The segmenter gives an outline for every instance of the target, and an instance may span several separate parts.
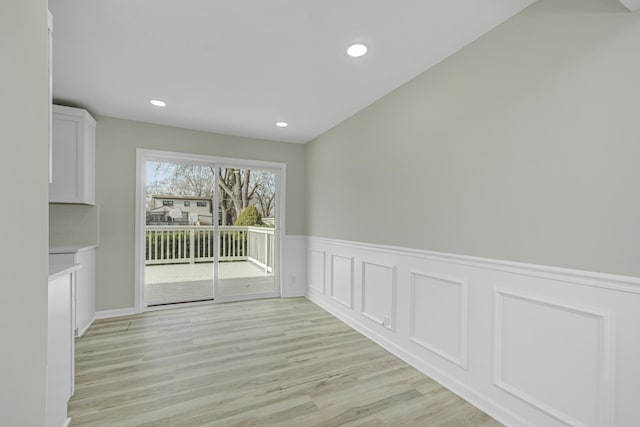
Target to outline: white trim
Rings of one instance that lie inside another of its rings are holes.
[[[285,289],[284,293],[280,294],[282,298],[290,298],[305,297],[308,290],[304,287],[297,287],[295,288]]]
[[[72,420],[71,417],[67,417],[65,421],[64,422],[61,427],[68,427],[70,424]]]
[[[213,206],[211,207],[212,215],[212,224],[214,227],[213,264],[213,296],[220,294],[219,289],[219,260],[220,244],[219,217],[220,190],[218,182],[218,177],[220,165],[216,164],[212,164],[214,169],[213,202],[212,200]]]
[[[462,280],[431,273],[425,273],[417,271],[410,271],[410,295],[409,318],[409,340],[421,347],[447,360],[465,370],[467,369],[468,361],[468,355],[467,351],[468,345],[468,284],[466,280]],[[461,324],[459,333],[460,345],[460,354],[456,356],[438,348],[435,346],[415,337],[415,314],[416,310],[415,303],[415,291],[416,287],[415,280],[416,276],[420,276],[434,279],[454,285],[460,286],[461,294],[459,303],[461,312],[460,317]]]
[[[640,294],[640,277],[627,276],[548,266],[454,254],[385,245],[372,244],[319,237],[307,236],[309,244],[314,242],[375,251],[401,256],[411,256],[436,261],[440,261],[474,267],[564,282],[636,294]]]
[[[94,315],[88,323],[81,329],[77,330],[77,334],[75,337],[75,338],[79,338],[83,336],[94,322],[96,320],[95,313]]]
[[[134,252],[134,305],[136,313],[141,313],[144,308],[145,259],[142,255],[145,239],[146,210],[145,209],[145,185],[146,181],[145,154],[148,150],[136,149],[136,171],[135,204],[135,214],[134,237],[135,241]]]
[[[139,313],[134,306],[129,308],[119,309],[107,310],[97,311],[95,314],[95,320],[113,318],[134,315]]]
[[[256,294],[255,298],[277,297],[282,295],[284,287],[282,274],[284,263],[284,234],[286,226],[286,163],[221,157],[217,156],[145,149],[137,148],[136,154],[135,249],[134,305],[137,314],[150,309],[144,305],[144,260],[143,254],[145,214],[145,184],[146,176],[145,161],[163,161],[175,163],[187,163],[192,164],[213,165],[216,171],[218,167],[232,167],[247,168],[273,171],[276,175],[275,238],[277,261],[277,268],[274,274],[276,292]],[[226,302],[231,300],[217,296],[214,302]],[[247,295],[239,296],[235,300],[246,300]],[[214,188],[214,200],[217,196],[217,188]],[[213,225],[217,225],[216,220]]]
[[[274,212],[277,221],[275,230],[276,236],[275,242],[276,246],[275,250],[277,254],[277,268],[274,275],[274,279],[278,285],[279,293],[280,297],[284,294],[285,286],[284,268],[285,264],[285,260],[286,218],[286,185],[287,167],[286,163],[280,163],[279,168],[276,172],[276,202]]]
[[[582,427],[588,426],[560,410],[543,402],[512,385],[505,382],[502,377],[502,352],[503,299],[508,297],[558,310],[570,312],[596,319],[599,325],[598,350],[598,427],[609,427],[613,425],[612,418],[612,408],[616,406],[613,401],[613,362],[615,358],[613,352],[613,340],[612,313],[606,310],[561,302],[530,295],[526,293],[510,291],[498,287],[495,291],[494,356],[494,382],[495,386],[523,401],[535,407],[567,425]]]

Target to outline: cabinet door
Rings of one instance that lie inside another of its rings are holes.
[[[78,175],[78,165],[81,159],[80,144],[82,127],[78,117],[54,114],[52,126],[53,149],[53,180],[50,186],[50,201],[65,203],[80,202],[82,195],[81,182]]]
[[[70,203],[95,204],[95,121],[85,110],[54,105],[53,109],[52,130],[52,182],[49,188],[49,196],[50,202],[59,203]]]
[[[95,249],[79,250],[76,256],[75,263],[79,264],[81,267],[76,274],[76,285],[75,289],[76,301],[76,336],[80,336],[84,334],[95,318]]]
[[[48,324],[47,377],[47,426],[53,426],[58,427],[64,424],[67,418],[67,404],[73,392],[73,374],[74,348],[72,319],[73,291],[73,275],[71,273],[49,282],[48,288]]]

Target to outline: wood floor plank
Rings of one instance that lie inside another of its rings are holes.
[[[388,426],[500,426],[494,420],[305,299],[259,300],[148,312],[141,315],[96,321],[83,338],[76,340],[76,392],[68,405],[73,427],[114,426],[128,427],[177,426],[349,426],[367,427]]]

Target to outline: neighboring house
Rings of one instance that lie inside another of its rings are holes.
[[[212,225],[211,200],[209,198],[185,196],[161,195],[152,195],[146,215],[146,221],[148,225],[178,224],[183,225],[192,225],[196,224],[203,225]]]

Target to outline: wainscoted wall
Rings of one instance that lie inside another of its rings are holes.
[[[281,293],[282,297],[297,297],[306,295],[306,251],[307,245],[306,236],[293,235],[291,236],[288,235],[283,237],[283,251],[282,268],[283,270],[281,275],[282,281]]]
[[[398,356],[507,425],[516,426],[635,426],[640,416],[640,279],[391,247],[309,237],[307,250],[308,298]]]

